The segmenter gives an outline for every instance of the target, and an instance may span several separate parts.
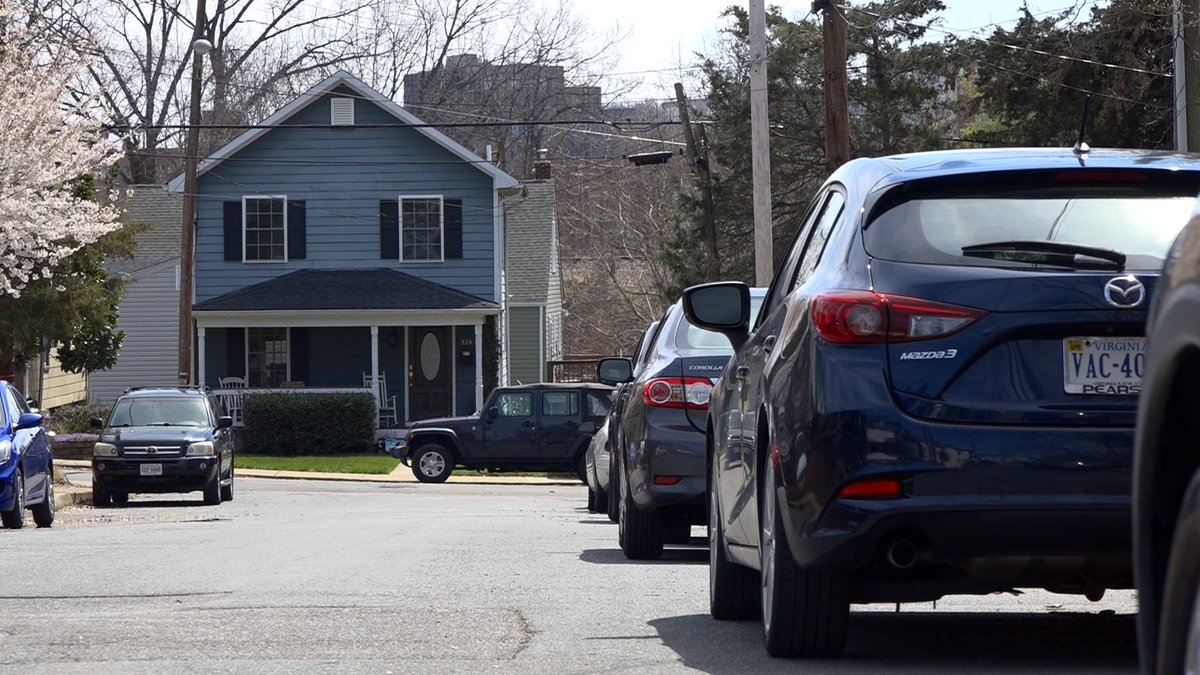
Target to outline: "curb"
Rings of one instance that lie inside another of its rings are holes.
[[[56,485],[54,493],[55,510],[78,505],[90,505],[93,500],[92,490],[89,488],[70,488],[65,485]]]

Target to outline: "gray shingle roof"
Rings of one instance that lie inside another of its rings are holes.
[[[525,199],[507,208],[507,289],[511,300],[515,302],[546,303],[548,294],[553,256],[557,256],[556,223],[556,191],[552,180],[524,181],[527,192]]]
[[[392,269],[376,268],[372,269],[342,269],[300,270],[201,302],[193,308],[197,311],[263,311],[278,310],[301,311],[336,310],[429,310],[452,309],[499,309],[495,303]]]
[[[130,187],[123,203],[125,222],[146,225],[146,229],[136,235],[137,251],[132,259],[114,259],[107,261],[106,267],[110,274],[131,273],[179,256],[181,247],[182,195],[169,193],[163,185],[135,185]]]

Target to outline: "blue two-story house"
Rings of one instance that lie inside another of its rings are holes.
[[[337,72],[206,158],[198,168],[194,301],[197,383],[240,389],[372,389],[378,396],[382,426],[403,425],[405,421],[472,412],[482,405],[485,361],[484,324],[503,325],[503,222],[506,202],[523,195],[518,181],[439,132],[347,72]],[[182,176],[168,185],[172,191],[183,191]],[[498,352],[498,370],[504,371],[506,355]]]

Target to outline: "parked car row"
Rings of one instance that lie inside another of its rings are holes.
[[[1154,151],[1003,150],[935,152],[851,161],[833,174],[817,193],[764,292],[733,281],[689,287],[656,328],[646,355],[620,367],[604,361],[612,382],[628,382],[608,420],[611,484],[593,484],[618,502],[619,545],[630,558],[655,558],[693,524],[708,524],[710,556],[710,612],[718,620],[759,618],[766,650],[774,656],[829,657],[844,651],[851,603],[930,601],[949,594],[982,594],[1031,587],[1101,599],[1107,590],[1133,588],[1136,570],[1142,655],[1145,672],[1176,673],[1200,659],[1200,423],[1193,410],[1200,401],[1200,221],[1176,239],[1200,193],[1200,158]],[[1149,305],[1155,306],[1148,350],[1145,330]]]

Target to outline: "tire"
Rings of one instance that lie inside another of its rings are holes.
[[[590,487],[588,488],[587,509],[589,512],[594,513],[597,511],[597,495]]]
[[[420,447],[412,456],[411,466],[413,474],[420,482],[429,483],[441,483],[446,481],[452,472],[454,465],[453,455],[443,446],[436,443],[430,443]]]
[[[205,486],[203,492],[203,503],[206,505],[219,505],[221,502],[220,478],[221,472],[219,464],[213,477]]]
[[[719,512],[719,502],[714,488],[710,485],[708,493],[709,575],[710,615],[717,620],[747,620],[759,618],[761,608],[761,593],[759,587],[760,580],[756,571],[729,561],[726,555],[726,547]],[[715,476],[715,455],[712,475]]]
[[[608,506],[609,497],[608,496],[608,492],[602,488],[600,488],[595,491],[596,496],[595,503],[595,513],[606,514]]]
[[[111,503],[116,506],[124,507],[128,505],[129,499],[129,492],[112,492],[110,495]]]
[[[1200,584],[1200,471],[1193,476],[1183,501],[1171,543],[1163,590],[1156,656],[1157,667],[1155,672],[1162,674],[1190,672],[1186,668],[1196,668],[1200,659],[1200,618],[1197,614]]]
[[[45,497],[42,503],[36,505],[31,509],[34,522],[37,527],[42,528],[47,528],[52,526],[55,515],[55,501],[53,480],[51,478],[47,484]],[[52,470],[49,474],[53,475]]]
[[[221,486],[220,491],[221,501],[232,501],[234,497],[234,468],[231,466],[229,473],[229,484]]]
[[[619,521],[619,497],[620,493],[619,482],[619,471],[615,459],[610,467],[610,484],[609,488],[606,492],[607,500],[607,516],[611,522],[616,523]]]
[[[577,476],[584,485],[588,484],[587,478],[586,457],[586,447],[585,450],[578,455],[575,464]]]
[[[24,512],[26,507],[25,500],[25,484],[23,475],[19,469],[14,472],[14,486],[15,496],[13,509],[0,512],[0,520],[5,528],[12,529],[21,529],[24,525]]]
[[[621,481],[621,498],[618,523],[620,545],[627,559],[634,560],[652,560],[661,558],[663,551],[662,527],[660,514],[654,511],[648,512],[641,512],[633,500],[627,477],[622,474]]]
[[[111,494],[106,490],[93,482],[93,487],[92,491],[93,495],[92,503],[95,508],[105,508],[111,505]]]
[[[777,500],[777,484],[774,462],[767,456],[760,511],[761,601],[764,641],[767,652],[774,657],[836,657],[843,653],[847,635],[849,608],[847,581],[844,572],[801,570],[792,556]]]

